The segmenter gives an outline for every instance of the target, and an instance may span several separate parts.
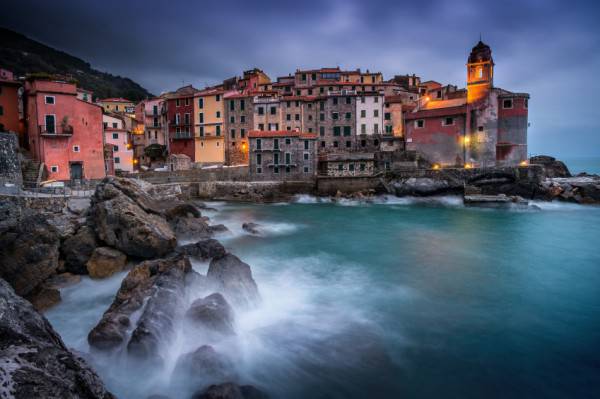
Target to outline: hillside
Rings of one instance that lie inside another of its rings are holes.
[[[16,76],[24,76],[29,73],[44,73],[70,75],[77,80],[80,87],[94,92],[94,98],[122,97],[135,101],[152,96],[148,91],[131,79],[98,71],[92,68],[90,64],[78,58],[35,41],[19,33],[0,27],[0,67],[14,72]]]

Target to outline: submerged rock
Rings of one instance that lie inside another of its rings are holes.
[[[176,252],[184,254],[204,260],[212,259],[212,258],[225,256],[226,251],[222,244],[218,241],[214,239],[205,239],[199,241],[195,243],[187,244],[176,248]]]
[[[98,399],[113,399],[113,395],[107,391],[99,377],[86,363],[84,359],[70,352],[45,318],[36,312],[29,303],[16,295],[8,283],[0,279],[0,356],[1,360],[0,375],[0,392],[3,398],[27,399],[36,398],[46,398],[77,399],[81,398]]]
[[[87,274],[87,269],[86,265],[94,250],[99,244],[96,238],[96,235],[92,228],[84,225],[72,236],[66,239],[61,246],[61,251],[65,259],[65,267],[67,271],[77,274]]]
[[[158,278],[164,275],[168,275],[167,282],[169,278],[182,279],[191,271],[191,266],[187,257],[180,255],[170,258],[145,261],[135,266],[125,277],[113,302],[100,321],[90,332],[88,336],[88,342],[94,349],[109,350],[117,347],[125,343],[126,333],[131,324],[130,316],[135,311],[141,308],[146,300],[163,290],[167,285],[164,279]],[[160,293],[156,301],[163,297]],[[137,335],[142,336],[142,328]],[[170,272],[175,268],[178,272]],[[156,309],[158,305],[154,306],[150,309]],[[150,316],[141,319],[148,319]]]
[[[192,204],[188,203],[181,203],[183,204],[178,204],[165,211],[165,215],[169,221],[170,220],[175,219],[180,217],[191,218],[200,218],[201,214],[198,208]]]
[[[177,361],[172,377],[172,381],[174,385],[186,385],[191,387],[194,391],[212,384],[216,384],[237,379],[237,374],[234,366],[232,362],[224,356],[215,351],[214,347],[207,345],[203,345],[193,352],[182,355]]]
[[[208,331],[226,335],[231,335],[235,334],[234,329],[234,315],[231,307],[220,293],[214,293],[206,297],[196,300],[192,304],[185,315],[186,319]]]
[[[57,274],[44,282],[44,286],[50,288],[59,289],[71,286],[80,282],[82,276],[74,274],[66,272],[66,273]]]
[[[546,177],[551,178],[571,177],[571,174],[566,165],[561,161],[557,160],[553,157],[544,155],[540,155],[538,156],[534,156],[529,159],[529,163],[532,164],[542,165]]]
[[[229,382],[217,385],[212,385],[202,392],[196,393],[191,399],[268,399],[269,396],[255,387],[250,385],[244,385],[242,386]]]
[[[61,301],[61,297],[59,289],[43,286],[32,293],[31,293],[26,297],[37,311],[42,312],[57,304]]]
[[[94,251],[91,257],[88,261],[86,265],[89,274],[91,278],[99,279],[108,277],[124,269],[126,262],[126,255],[115,249],[108,247],[97,247]]]
[[[212,285],[216,291],[223,293],[234,305],[244,307],[249,307],[257,304],[260,299],[257,286],[253,278],[250,266],[242,261],[235,255],[228,253],[221,257],[213,259],[210,263],[207,275],[208,283]]]
[[[259,233],[260,235],[260,228],[261,226],[259,224],[251,222],[247,222],[242,224],[242,229],[252,234],[258,235]]]
[[[58,231],[49,223],[43,215],[27,213],[24,217],[12,219],[9,224],[4,224],[0,234],[0,277],[6,280],[15,290],[18,295],[25,296],[33,292],[45,280],[56,273],[59,265],[59,247],[60,243]]]

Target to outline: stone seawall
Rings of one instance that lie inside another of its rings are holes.
[[[136,178],[155,184],[180,183],[205,182],[210,181],[249,181],[249,173],[247,165],[239,167],[225,167],[205,169],[195,169],[175,171],[167,171],[163,172],[155,171],[142,172],[134,174],[128,174],[124,176]]]
[[[315,186],[314,182],[299,181],[288,181],[284,182],[276,181],[247,182],[225,181],[207,181],[197,183],[198,191],[198,198],[203,199],[261,202],[271,202],[286,201],[298,194],[315,194]]]
[[[0,202],[10,202],[16,205],[18,209],[29,209],[41,212],[42,213],[49,213],[58,214],[62,213],[71,198],[62,196],[53,197],[49,196],[45,197],[23,196],[7,195],[0,195]]]

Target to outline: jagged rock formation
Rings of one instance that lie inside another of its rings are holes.
[[[0,350],[0,397],[20,399],[45,398],[77,399],[81,398],[98,399],[112,399],[113,395],[108,392],[99,378],[83,359],[70,352],[45,318],[36,312],[30,303],[17,296],[8,283],[0,278]]]
[[[225,256],[226,252],[222,244],[218,241],[214,239],[205,239],[197,242],[177,247],[175,251],[192,257],[198,258],[202,260],[208,260],[213,258]]]
[[[247,308],[255,305],[260,301],[260,297],[257,286],[253,278],[250,266],[242,261],[235,255],[228,253],[221,257],[213,259],[210,263],[207,275],[208,282],[216,291],[221,293],[233,304],[242,308]]]
[[[86,274],[88,273],[86,265],[92,254],[99,245],[96,235],[92,228],[89,226],[85,225],[80,227],[75,234],[64,241],[61,247],[61,251],[64,257],[66,270],[72,273],[79,274]]]
[[[108,247],[99,247],[94,250],[86,265],[87,270],[91,278],[106,278],[120,271],[125,267],[126,261],[126,255],[115,249]]]
[[[199,299],[193,302],[185,315],[186,319],[190,321],[197,326],[211,333],[215,333],[225,335],[231,335],[235,334],[234,329],[234,315],[231,307],[220,293],[214,293],[206,297]]]

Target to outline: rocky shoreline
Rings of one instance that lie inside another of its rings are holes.
[[[190,332],[199,331],[208,339],[178,361],[175,377],[187,374],[186,383],[196,381],[190,394],[193,398],[267,398],[263,391],[251,386],[238,384],[229,360],[215,350],[213,344],[235,332],[233,307],[249,310],[260,302],[260,295],[249,265],[230,253],[212,236],[226,230],[225,226],[210,224],[208,218],[202,215],[203,204],[167,199],[151,193],[150,187],[130,179],[107,178],[99,185],[90,201],[75,211],[69,209],[58,215],[21,208],[10,202],[0,202],[0,255],[3,260],[0,269],[0,310],[2,314],[0,346],[3,361],[0,370],[0,396],[4,398],[113,398],[96,374],[81,356],[69,351],[44,317],[38,313],[60,301],[60,287],[78,282],[82,274],[94,278],[105,278],[132,265],[112,303],[88,337],[91,351],[108,353],[118,351],[149,364],[163,363],[159,347],[173,338],[175,319],[182,317]],[[191,269],[190,257],[210,262],[207,274],[203,276]],[[195,292],[208,292],[186,309],[182,299],[191,287]],[[195,240],[193,244],[177,245],[182,237]]]

